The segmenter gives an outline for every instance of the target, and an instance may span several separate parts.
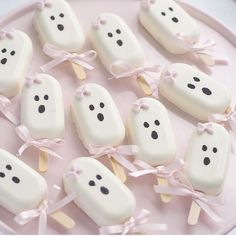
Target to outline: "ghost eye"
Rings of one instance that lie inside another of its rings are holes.
[[[12,170],[12,166],[8,164],[7,166],[6,164],[6,169],[8,170]]]
[[[160,124],[159,120],[155,120],[155,122],[154,122],[156,126],[159,126]]]
[[[48,94],[47,96],[46,94],[44,97],[45,100],[48,100],[49,98]]]
[[[215,153],[217,153],[217,148],[215,146],[213,149],[214,154]]]
[[[202,148],[203,151],[207,151],[207,146],[205,145],[203,145]]]
[[[170,9],[168,10],[173,11],[173,8],[171,7],[168,8]]]
[[[102,178],[102,176],[98,174],[97,176],[96,174],[96,178],[99,180],[103,179]]]
[[[0,177],[3,178],[5,177],[5,174],[2,172],[0,172]]]
[[[196,82],[200,82],[200,79],[197,77],[193,77],[194,81]]]
[[[113,37],[113,35],[110,31],[107,35],[109,36],[107,37]]]
[[[105,106],[105,104],[101,102],[100,105],[101,108],[104,108]]]
[[[92,112],[95,108],[94,105],[90,104],[92,105],[89,105],[89,108]]]
[[[166,16],[166,13],[165,12],[161,12],[162,15],[165,16]]]
[[[14,50],[10,52],[11,56],[14,56],[15,55],[15,51]]]
[[[38,95],[37,94],[34,98],[35,101],[39,101],[40,99]]]
[[[6,53],[7,51],[5,47],[3,50],[2,48],[2,53]]]
[[[56,19],[54,18],[56,17],[52,16],[49,18],[54,21]]]
[[[65,14],[61,13],[58,15],[62,18],[65,16],[63,15]]]
[[[147,128],[149,127],[149,123],[148,122],[144,122],[143,125],[146,129]]]
[[[117,29],[116,32],[117,34],[121,34],[121,30],[119,29]]]

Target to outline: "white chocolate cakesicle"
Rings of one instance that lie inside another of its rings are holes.
[[[49,43],[56,46],[69,52],[79,52],[83,46],[85,42],[85,37],[80,25],[75,14],[73,10],[67,1],[63,0],[50,0],[46,1],[51,5],[49,7],[45,6],[42,10],[36,9],[34,19],[34,24],[35,28],[39,35],[42,44]]]
[[[198,41],[200,33],[199,28],[195,21],[177,4],[172,0],[148,0],[148,3],[142,3],[140,8],[139,15],[139,19],[141,23],[152,36],[165,48],[170,52],[174,54],[183,54],[187,52],[184,48],[177,44],[176,35],[180,33],[187,39],[189,43],[194,43]]]
[[[25,126],[29,129],[30,133],[34,139],[43,139],[64,138],[64,108],[61,87],[58,81],[54,78],[49,75],[45,74],[36,74],[37,79],[42,83],[34,83],[29,87],[26,85],[23,87],[21,101],[21,124]]]
[[[15,96],[21,89],[24,80],[28,72],[29,67],[31,62],[33,53],[33,49],[31,40],[24,32],[16,30],[11,31],[12,38],[5,37],[4,39],[0,40],[0,94],[9,97]]]
[[[160,102],[155,99],[146,97],[141,99],[137,100],[137,103],[141,102],[149,107],[146,109],[142,109],[138,112],[132,109],[129,113],[127,123],[127,127],[128,133],[131,143],[138,146],[138,152],[136,158],[140,159],[148,163],[153,166],[162,165],[166,165],[170,163],[175,157],[176,153],[176,146],[175,139],[173,133],[167,110]]]
[[[163,71],[161,75],[161,81],[159,87],[160,94],[179,108],[185,112],[203,121],[207,121],[209,115],[219,113],[224,114],[226,111],[230,105],[231,100],[231,96],[228,89],[222,84],[217,81],[206,74],[195,68],[185,64],[176,63],[178,64],[172,64],[167,67]],[[166,74],[175,74],[173,78],[173,82],[169,81],[167,77],[170,76]]]
[[[8,152],[4,150],[0,149],[0,205],[9,211],[13,214],[17,215],[23,211],[25,211],[37,208],[40,204],[46,197],[47,191],[47,186],[46,182],[43,177],[19,159]]]
[[[90,39],[93,46],[102,62],[109,72],[110,70],[110,66],[117,61],[123,61],[130,64],[134,66],[142,66],[144,58],[144,53],[142,48],[140,44],[135,36],[123,19],[116,15],[109,13],[104,13],[99,15],[97,22],[97,27],[92,25],[90,33]]]
[[[226,129],[220,125],[212,122],[213,135],[206,132],[202,134],[198,134],[197,129],[193,134],[190,140],[185,157],[186,166],[185,171],[187,178],[189,179],[195,190],[201,191],[209,195],[216,195],[220,193],[222,189],[226,176],[230,151],[230,137]]]
[[[70,165],[68,170],[70,170],[74,165],[79,167],[80,171],[76,180],[65,175],[64,178],[64,184],[65,190],[69,195],[72,191],[76,193],[77,197],[74,201],[78,207],[82,209],[97,225],[102,226],[114,225],[123,223],[131,217],[135,208],[136,202],[134,196],[130,190],[109,170],[102,164],[98,161],[92,158],[87,157],[79,158],[72,161]]]
[[[122,143],[125,137],[125,128],[122,120],[118,110],[111,96],[107,90],[101,86],[96,84],[89,83],[81,86],[79,90],[83,91],[84,95],[81,96],[81,98],[75,97],[71,107],[72,113],[72,117],[76,127],[77,132],[80,138],[86,147],[90,144],[94,145],[103,146],[116,146]]]

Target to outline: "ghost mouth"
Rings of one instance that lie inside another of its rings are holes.
[[[45,111],[45,106],[44,105],[40,105],[38,108],[38,112],[40,113],[44,113]]]
[[[59,31],[63,31],[64,30],[64,26],[62,24],[58,24],[57,27]]]
[[[2,63],[3,65],[7,63],[7,58],[3,58],[1,61],[1,65]]]
[[[104,119],[104,115],[102,113],[98,113],[97,116],[98,120],[102,122]]]
[[[117,44],[120,46],[124,45],[123,44],[123,41],[121,40],[117,40]]]
[[[152,131],[151,135],[152,139],[157,139],[158,137],[158,133],[156,131]]]
[[[209,165],[210,163],[210,158],[209,157],[205,157],[203,161],[204,165]]]

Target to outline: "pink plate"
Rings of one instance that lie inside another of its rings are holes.
[[[236,157],[231,157],[224,193],[226,202],[224,206],[215,209],[225,221],[220,224],[215,224],[202,212],[198,226],[190,227],[186,222],[191,199],[175,197],[170,204],[162,204],[158,195],[154,194],[152,187],[155,182],[154,176],[148,176],[141,179],[129,178],[127,184],[134,193],[137,199],[137,208],[135,214],[139,213],[142,207],[151,211],[150,222],[166,223],[168,227],[167,234],[202,234],[225,233],[236,225],[235,199],[236,195]],[[69,0],[71,5],[76,12],[85,32],[89,29],[90,23],[98,13],[106,11],[115,13],[123,17],[137,36],[146,52],[146,64],[151,65],[156,63],[164,66],[171,62],[181,62],[192,63],[184,56],[174,56],[166,52],[143,28],[138,22],[137,15],[139,7],[139,1],[133,0],[93,0],[87,1]],[[47,174],[43,174],[47,181],[51,193],[53,184],[62,185],[62,174],[66,165],[74,158],[88,155],[78,138],[71,121],[70,106],[76,87],[83,83],[77,80],[69,64],[66,63],[49,72],[61,83],[63,89],[66,121],[66,146],[56,149],[66,160],[62,161],[52,158],[50,160],[50,168]],[[192,16],[199,20],[203,39],[214,38],[217,43],[217,50],[228,58],[230,64],[226,66],[216,66],[209,71],[214,78],[225,84],[234,95],[236,84],[236,71],[234,65],[236,58],[236,36],[215,19],[200,11],[184,3],[181,3]],[[95,82],[104,86],[111,92],[114,99],[119,108],[123,118],[125,120],[130,105],[139,97],[143,96],[135,82],[130,80],[108,81],[109,74],[98,59],[93,63],[96,69],[88,74],[88,80],[84,82]],[[33,9],[33,3],[16,11],[0,20],[0,28],[11,26],[24,31],[32,38],[34,46],[34,56],[29,74],[40,71],[38,67],[51,60],[42,53],[41,47],[35,31],[32,25]],[[67,214],[74,218],[77,224],[75,228],[70,231],[66,231],[49,217],[46,234],[98,234],[98,227],[81,210],[72,203],[63,209]],[[184,151],[192,131],[197,123],[197,120],[185,114],[162,98],[160,99],[169,111],[178,144],[180,158]],[[0,127],[0,147],[15,154],[22,143],[16,135],[13,125],[1,118]],[[18,226],[13,220],[13,215],[0,207],[0,219],[8,224],[21,234],[33,234],[37,232],[38,221],[36,220],[22,227]],[[33,148],[24,153],[23,160],[35,169],[37,168],[37,151]],[[12,111],[19,115],[19,98],[15,98]],[[88,42],[83,51],[91,48]],[[108,161],[102,160],[106,165],[110,167]],[[207,68],[200,68],[206,72]],[[59,195],[64,196],[64,191]]]

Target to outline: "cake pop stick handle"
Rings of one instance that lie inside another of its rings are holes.
[[[167,203],[171,201],[172,197],[171,195],[167,194],[160,194],[161,200],[163,203]],[[168,182],[167,179],[158,177],[157,178],[158,185],[163,186],[168,186]]]
[[[108,155],[109,158],[114,172],[115,174],[123,183],[126,182],[127,178],[123,167],[110,155]]]
[[[40,150],[39,153],[39,165],[38,167],[40,172],[47,172],[48,168],[48,153],[45,152]]]
[[[137,79],[137,82],[139,86],[145,94],[146,95],[150,95],[152,94],[152,90],[149,85],[145,79],[145,76],[143,75],[139,75]]]
[[[192,201],[191,207],[189,212],[188,219],[188,224],[191,225],[196,225],[198,222],[201,210],[201,207],[194,201]]]

